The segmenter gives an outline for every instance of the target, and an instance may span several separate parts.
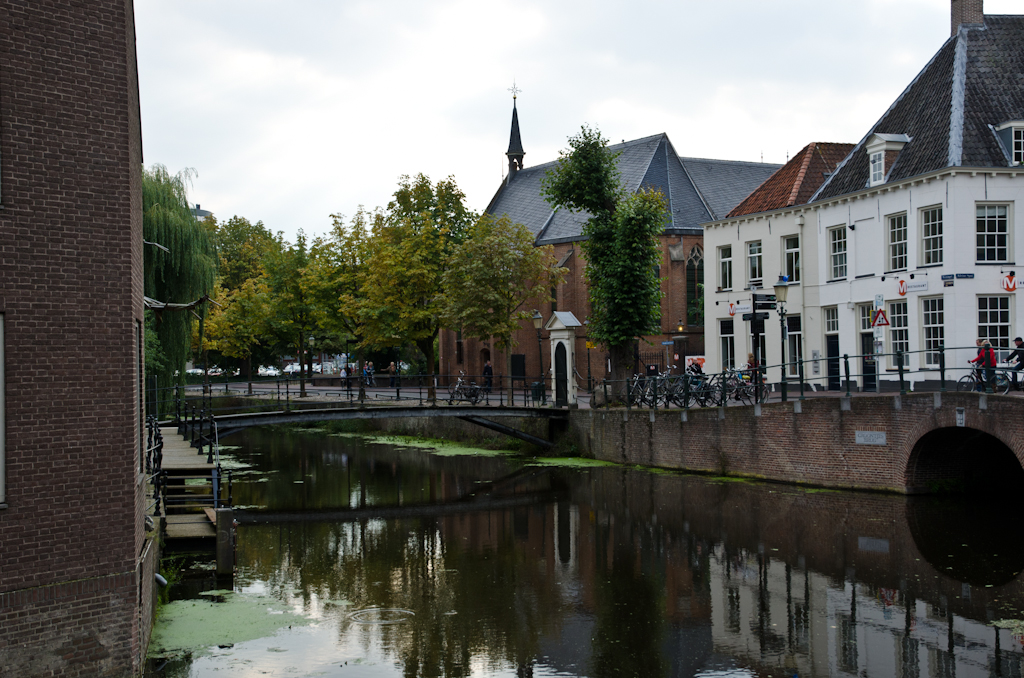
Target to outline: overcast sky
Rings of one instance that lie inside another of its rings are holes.
[[[950,0],[681,0],[644,2],[495,0],[372,1],[322,0],[135,0],[145,163],[197,170],[190,197],[222,220],[239,214],[292,238],[301,227],[308,235],[327,233],[332,212],[350,215],[360,206],[385,206],[401,175],[423,173],[435,181],[452,175],[475,210],[483,210],[501,182],[507,162],[513,79],[521,89],[518,104],[526,166],[552,161],[585,122],[615,142],[666,132],[680,155],[779,163],[811,141],[857,142],[950,35]],[[1024,12],[1022,0],[985,0],[987,14]]]

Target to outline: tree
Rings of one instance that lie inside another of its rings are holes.
[[[148,170],[142,167],[142,188],[144,240],[164,247],[167,251],[153,245],[144,245],[144,295],[168,303],[189,303],[201,298],[212,290],[216,273],[217,255],[208,231],[194,217],[188,202],[186,189],[190,174],[187,170],[172,176],[164,166],[157,164]],[[192,314],[185,310],[166,310],[155,316],[152,327],[161,350],[153,353],[162,357],[161,361],[147,361],[147,373],[159,375],[167,384],[175,373],[183,374],[191,345]],[[206,310],[201,306],[197,311],[201,314]]]
[[[239,288],[248,280],[260,277],[265,271],[264,263],[267,255],[273,248],[274,238],[271,232],[259,220],[254,224],[244,217],[234,216],[225,222],[215,223],[215,241],[219,257],[219,274],[222,286],[227,290],[234,290]]]
[[[404,176],[385,213],[375,214],[367,251],[367,262],[357,303],[362,346],[379,348],[398,346],[411,341],[426,356],[428,372],[436,372],[435,343],[439,333],[444,306],[442,278],[454,247],[463,240],[476,215],[465,207],[465,196],[451,178],[432,185],[427,177],[421,174],[412,180]]]
[[[213,297],[218,305],[214,306],[207,320],[206,329],[208,338],[207,347],[228,357],[243,360],[249,393],[252,393],[252,356],[256,347],[260,346],[267,333],[268,306],[267,302],[269,290],[266,275],[244,280],[236,289],[226,290],[218,282]]]
[[[270,293],[267,314],[268,326],[282,343],[293,348],[300,362],[300,397],[305,397],[305,373],[301,367],[308,337],[315,327],[313,305],[308,293],[308,285],[304,285],[302,279],[307,273],[310,258],[304,233],[300,229],[295,245],[285,242],[279,234],[266,262]]]
[[[569,139],[570,150],[562,152],[556,165],[542,181],[543,193],[552,206],[587,212],[590,216],[583,230],[586,240],[580,245],[588,264],[584,272],[591,307],[588,334],[597,341],[606,345],[611,355],[613,380],[624,383],[634,362],[631,355],[633,343],[640,337],[657,331],[660,317],[660,280],[656,272],[661,258],[657,237],[664,229],[666,214],[664,199],[659,192],[645,190],[629,195],[623,189],[615,163],[616,155],[610,152],[600,132],[584,126],[579,134]]]
[[[567,270],[557,266],[552,246],[535,247],[533,234],[522,224],[514,223],[506,216],[497,219],[484,214],[470,230],[466,238],[454,249],[448,268],[443,277],[445,296],[444,320],[447,326],[461,329],[464,334],[482,339],[494,336],[496,347],[506,354],[506,374],[511,374],[511,350],[515,345],[514,335],[520,328],[521,321],[529,319],[532,314],[523,308],[530,301],[544,303],[551,300],[549,289],[563,281]]]

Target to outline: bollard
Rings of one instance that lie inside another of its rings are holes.
[[[605,399],[604,403],[606,408],[610,406],[608,392],[607,378],[605,378],[602,383],[604,392]]]
[[[216,571],[217,575],[233,575],[234,561],[234,531],[233,510],[229,508],[221,508],[216,510]]]
[[[800,382],[800,391],[799,400],[804,400],[805,398],[804,366],[804,362],[802,359],[798,361],[798,375]]]
[[[655,377],[653,380],[653,409],[657,411],[658,397],[658,384],[659,378]]]
[[[850,370],[849,369],[849,359],[848,354],[844,354],[844,365],[846,384],[846,396],[848,399],[851,395]]]
[[[897,351],[896,354],[897,364],[900,386],[900,394],[905,395],[907,394],[904,376],[903,353],[902,351]]]
[[[939,346],[939,364],[941,384],[940,388],[940,392],[946,392],[945,363],[944,350],[944,346]]]

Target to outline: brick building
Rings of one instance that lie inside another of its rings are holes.
[[[88,3],[45,0],[29,3],[0,0],[0,513],[0,674],[14,676],[122,676],[139,672],[151,628],[155,546],[146,536],[141,391],[143,302],[141,196],[142,153],[132,0],[92,0]]]
[[[660,334],[643,338],[639,348],[643,362],[676,363],[674,355],[703,355],[703,317],[691,312],[697,299],[697,285],[704,277],[703,229],[700,224],[725,215],[772,174],[780,165],[680,157],[665,133],[609,146],[611,151],[618,154],[617,163],[625,189],[635,192],[647,187],[662,191],[668,204],[669,218],[661,238],[662,326]],[[556,311],[571,311],[582,324],[589,316],[588,292],[583,278],[585,263],[579,245],[584,238],[582,229],[590,215],[551,208],[541,194],[541,181],[554,162],[525,168],[517,110],[514,104],[509,149],[509,173],[485,211],[496,216],[506,214],[514,221],[524,224],[535,236],[536,245],[553,245],[558,262],[569,270],[565,282],[552,291],[555,300],[538,308],[546,323]],[[455,375],[462,371],[469,375],[481,375],[485,360],[492,360],[496,376],[504,371],[505,357],[490,342],[461,336],[459,332],[446,330],[441,332],[439,373]],[[576,332],[575,363],[579,386],[584,388],[588,371],[596,381],[605,377],[608,357],[602,345],[587,351],[586,324]],[[527,322],[516,335],[518,363],[525,366],[525,376],[535,378],[540,372],[536,331]],[[543,369],[550,372],[551,360],[547,346],[548,331],[543,330],[545,352]]]

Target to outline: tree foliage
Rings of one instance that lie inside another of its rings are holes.
[[[171,176],[163,165],[155,165],[150,169],[142,168],[143,231],[145,240],[167,248],[167,252],[149,244],[144,247],[144,294],[165,303],[190,303],[209,293],[213,287],[217,265],[216,251],[208,231],[193,216],[187,197],[187,186],[190,174],[187,170]],[[152,324],[161,352],[154,351],[154,356],[161,355],[162,361],[148,361],[147,371],[168,380],[176,372],[183,373],[189,354],[193,315],[186,311],[164,311]]]
[[[215,242],[219,257],[219,274],[221,285],[227,290],[239,289],[245,282],[262,276],[265,271],[264,261],[274,246],[274,235],[259,221],[252,223],[244,217],[234,216],[225,222],[215,223]]]
[[[587,262],[585,276],[588,286],[591,311],[588,335],[608,347],[612,356],[613,378],[623,380],[629,361],[629,349],[638,337],[657,331],[660,320],[660,281],[656,271],[661,259],[657,237],[664,229],[666,214],[664,199],[659,192],[643,190],[635,194],[627,194],[623,189],[615,163],[616,155],[610,152],[600,132],[584,126],[579,134],[569,139],[570,149],[561,153],[559,161],[543,182],[543,193],[552,206],[588,212],[590,216],[583,230],[586,240],[580,245]]]
[[[432,373],[436,370],[435,342],[438,336],[444,311],[443,278],[452,251],[465,237],[476,215],[465,207],[465,196],[450,177],[433,185],[427,177],[421,174],[414,179],[403,177],[386,212],[375,214],[367,249],[367,261],[357,304],[362,346],[375,347],[399,346],[408,341],[413,342],[426,357],[428,370]]]
[[[511,374],[511,348],[515,347],[514,337],[522,322],[532,316],[526,309],[551,300],[549,290],[564,280],[566,269],[557,267],[552,246],[535,247],[533,234],[522,224],[514,223],[507,215],[497,219],[484,214],[472,227],[463,241],[454,249],[449,266],[443,277],[445,292],[444,320],[447,326],[461,329],[464,334],[482,339],[495,338],[496,347],[504,352],[509,363],[505,369]]]

